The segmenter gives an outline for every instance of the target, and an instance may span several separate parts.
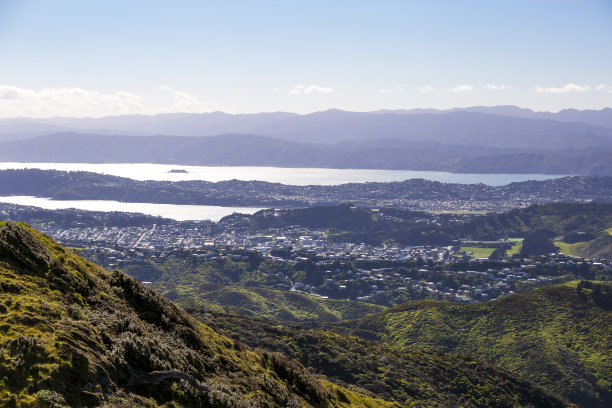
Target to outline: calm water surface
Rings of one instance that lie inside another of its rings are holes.
[[[31,206],[47,209],[67,209],[71,208],[91,211],[114,212],[112,211],[124,212],[139,213],[173,219],[180,221],[189,220],[202,220],[209,219],[216,222],[225,216],[230,215],[235,212],[246,214],[252,214],[263,208],[245,207],[229,207],[198,205],[185,205],[142,203],[131,203],[106,200],[55,200],[47,198],[28,196],[0,196],[0,202]]]
[[[26,168],[51,169],[69,171],[87,171],[129,178],[137,180],[165,180],[170,181],[193,180],[202,180],[214,182],[234,179],[241,180],[255,180],[294,185],[335,185],[348,183],[383,182],[400,181],[417,178],[448,183],[457,183],[466,184],[481,183],[494,186],[529,180],[544,180],[563,176],[534,174],[464,174],[429,171],[352,169],[298,168],[261,167],[245,166],[195,166],[173,165],[142,163],[107,163],[101,164],[79,163],[27,163],[1,162],[0,169],[19,169]],[[174,169],[185,169],[188,173],[168,173]]]

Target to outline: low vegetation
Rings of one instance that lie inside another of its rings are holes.
[[[309,321],[326,322],[353,319],[385,310],[386,307],[374,304],[354,301],[327,299],[311,295],[264,288],[223,287],[194,295],[187,294],[179,295],[175,302],[184,307],[198,307],[202,309],[219,310],[277,321]]]
[[[402,347],[418,346],[466,354],[474,354],[555,391],[578,404],[591,407],[608,407],[612,402],[612,301],[612,288],[609,284],[586,281],[576,281],[569,284],[548,287],[486,303],[471,305],[431,301],[409,302],[381,313],[353,321],[338,323],[330,327],[367,338],[383,340]]]
[[[296,359],[316,373],[325,375],[330,381],[343,386],[354,384],[390,401],[396,401],[408,406],[419,407],[423,406],[510,407],[531,405],[538,406],[565,406],[567,402],[562,401],[528,381],[521,379],[499,368],[473,357],[447,353],[427,351],[419,348],[402,349],[352,336],[345,336],[334,332],[295,325],[283,325],[262,320],[232,315],[194,311],[198,319],[222,333],[253,347],[259,347],[272,351],[279,351]]]

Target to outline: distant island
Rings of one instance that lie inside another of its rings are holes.
[[[169,173],[176,173],[187,174],[188,172],[187,170],[183,169],[172,169],[167,172]]]

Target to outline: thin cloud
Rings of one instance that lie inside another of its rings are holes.
[[[172,112],[199,113],[210,110],[210,108],[205,106],[194,96],[186,92],[175,90],[165,85],[161,85],[159,90],[171,92],[173,100],[173,102],[169,107],[162,108],[161,112],[169,113]]]
[[[578,85],[573,83],[569,83],[561,87],[549,87],[535,86],[534,88],[536,93],[541,93],[558,94],[574,92],[588,92],[594,89],[590,85]]]
[[[420,87],[419,90],[420,93],[425,94],[435,91],[435,88],[431,86],[427,85],[424,85]]]
[[[449,89],[451,91],[449,92],[458,93],[467,93],[472,91],[474,87],[470,85],[458,85],[454,87]]]
[[[339,92],[333,88],[314,85],[306,86],[302,84],[298,84],[293,87],[288,93],[292,95],[311,94],[339,94]]]
[[[511,87],[506,85],[502,85],[488,84],[482,87],[483,90],[492,91],[507,91],[511,89]]]
[[[0,85],[0,110],[3,117],[20,116],[32,116],[36,117],[51,116],[97,116],[116,114],[122,114],[139,113],[146,109],[140,96],[129,92],[104,93],[75,87],[71,88],[45,88],[38,90],[21,88],[9,85]]]
[[[165,85],[160,86],[160,90],[170,93],[171,97],[160,103],[153,104],[147,103],[143,97],[134,93],[122,91],[111,93],[107,93],[75,87],[71,88],[54,88],[32,89],[22,88],[10,85],[0,85],[0,117],[45,117],[62,116],[81,117],[90,116],[94,117],[130,114],[149,114],[173,112],[197,112],[210,111],[211,107],[203,104],[195,97],[187,92],[177,91]]]
[[[386,89],[384,88],[377,91],[381,94],[388,94],[392,93],[392,90]]]

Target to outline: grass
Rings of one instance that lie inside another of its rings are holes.
[[[327,299],[300,293],[295,293],[265,288],[224,287],[204,293],[191,293],[190,288],[186,286],[184,293],[179,286],[176,291],[179,295],[175,302],[184,307],[209,309],[211,305],[213,310],[263,317],[270,320],[281,321],[335,321],[358,318],[385,310],[384,306],[352,301]]]
[[[555,241],[554,243],[560,250],[563,254],[573,256],[580,257],[585,256],[585,251],[588,244],[587,242],[580,242],[572,244],[567,243],[560,241]]]
[[[452,214],[457,215],[466,214],[483,215],[488,213],[488,211],[484,210],[429,210],[425,211],[428,212],[432,214]]]
[[[492,254],[495,249],[496,248],[489,248],[481,247],[472,246],[468,247],[461,247],[458,252],[464,252],[467,254],[468,252],[472,252],[474,257],[477,258],[487,258]]]
[[[506,255],[507,257],[511,257],[516,254],[519,254],[522,248],[522,239],[521,241],[512,245],[511,249],[510,249],[506,251]]]

